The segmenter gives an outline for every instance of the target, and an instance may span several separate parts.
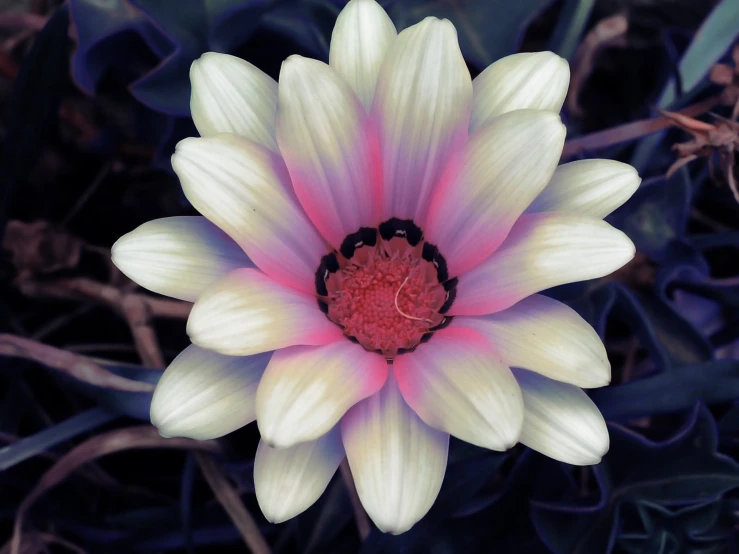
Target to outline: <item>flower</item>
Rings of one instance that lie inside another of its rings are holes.
[[[338,17],[331,41],[329,64],[292,55],[283,63],[278,84],[244,60],[210,52],[192,65],[192,117],[202,137],[183,140],[172,159],[187,198],[204,217],[173,217],[146,223],[114,244],[113,261],[130,278],[154,292],[195,302],[186,328],[193,343],[167,368],[154,394],[150,417],[163,435],[212,440],[256,420],[261,434],[254,471],[257,500],[266,518],[276,523],[291,518],[314,504],[346,455],[363,507],[381,531],[403,533],[431,508],[444,477],[450,435],[483,447],[503,451],[520,442],[564,463],[597,464],[608,448],[608,432],[599,411],[581,388],[607,385],[611,368],[597,332],[568,306],[535,293],[557,285],[604,276],[626,264],[635,254],[631,240],[601,219],[629,198],[641,181],[631,166],[607,160],[578,161],[557,167],[566,133],[558,115],[570,80],[567,62],[550,52],[518,54],[496,61],[472,82],[450,21],[429,18],[399,33],[375,0],[351,0]]]

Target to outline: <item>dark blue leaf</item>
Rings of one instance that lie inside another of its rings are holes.
[[[442,0],[395,0],[388,5],[388,12],[399,31],[430,16],[449,19],[456,27],[462,52],[466,59],[480,71],[498,59],[517,51],[523,32],[536,15],[551,4],[553,0],[519,0],[512,2],[481,0],[460,0],[456,2],[449,2]]]
[[[617,539],[620,547],[629,552],[657,552],[654,545],[659,545],[663,551],[678,554],[686,554],[720,552],[727,547],[727,537],[710,537],[717,525],[722,508],[722,501],[712,500],[705,503],[700,503],[675,510],[671,510],[650,502],[640,502],[636,504],[643,528],[642,532],[622,533]]]
[[[111,412],[142,420],[149,421],[150,406],[153,392],[129,392],[98,387],[76,380],[60,376],[61,380],[70,387],[90,398]],[[105,364],[105,368],[114,373],[129,379],[156,384],[161,377],[163,371],[143,368],[132,366]]]
[[[627,203],[608,217],[608,221],[623,231],[632,239],[638,250],[659,263],[666,261],[668,249],[672,242],[682,240],[684,234],[692,196],[692,187],[687,171],[679,171],[669,180],[662,177],[646,181],[642,185]]]
[[[715,404],[733,400],[739,396],[739,360],[725,360],[678,367],[619,385],[598,389],[591,391],[591,397],[607,419],[622,421],[632,418],[647,415],[672,413],[689,408],[698,400],[707,404]]]
[[[70,0],[70,12],[77,31],[78,45],[72,59],[72,74],[78,85],[89,94],[93,94],[100,79],[116,61],[124,61],[131,56],[137,40],[150,49],[155,58],[161,59],[171,52],[174,47],[171,41],[167,39],[146,15],[126,0],[107,0],[103,2],[96,0]]]
[[[539,535],[555,554],[591,554],[595,552],[607,554],[611,551],[614,539],[619,530],[620,508],[626,503],[647,501],[658,505],[701,504],[739,486],[739,463],[717,452],[717,440],[715,422],[706,408],[698,404],[684,428],[666,442],[655,443],[619,426],[611,426],[611,450],[594,470],[600,489],[600,500],[595,504],[551,503],[535,502],[532,515]]]
[[[269,10],[281,4],[280,0],[182,0],[175,2],[168,0],[131,0],[157,24],[174,45],[173,49],[152,72],[132,85],[131,90],[134,96],[145,105],[153,109],[173,116],[188,117],[190,113],[189,105],[190,93],[189,70],[192,62],[205,52],[212,51],[229,53],[244,43],[261,22],[262,16]]]
[[[80,435],[94,430],[116,419],[118,414],[99,408],[95,408],[80,413],[33,435],[21,439],[0,449],[0,471],[3,471],[15,465],[39,454]]]
[[[572,62],[576,50],[589,19],[593,8],[595,4],[595,0],[566,0],[558,18],[557,23],[548,49]]]

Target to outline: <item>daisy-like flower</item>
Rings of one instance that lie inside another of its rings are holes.
[[[163,435],[212,440],[256,420],[261,434],[254,471],[257,500],[266,518],[277,523],[301,513],[318,499],[346,455],[362,504],[379,529],[396,534],[406,531],[431,508],[444,478],[450,434],[478,446],[503,451],[520,442],[555,459],[577,465],[597,464],[610,444],[604,420],[582,389],[607,385],[611,372],[603,344],[593,329],[568,306],[535,293],[557,285],[608,275],[634,256],[632,241],[601,219],[629,198],[641,180],[631,166],[604,160],[577,161],[557,167],[566,133],[558,115],[570,80],[567,62],[551,53],[518,54],[499,60],[472,81],[450,21],[429,18],[399,33],[375,0],[351,0],[339,16],[331,39],[329,64],[293,55],[283,63],[278,83],[247,62],[227,55],[208,53],[192,65],[192,116],[201,136],[180,142],[171,161],[188,199],[204,217],[175,217],[148,222],[120,239],[113,248],[113,261],[130,279],[155,292],[195,303],[186,327],[192,342],[168,367],[154,393],[150,417]]]

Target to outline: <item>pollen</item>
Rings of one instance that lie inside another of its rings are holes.
[[[443,260],[436,249],[423,242],[421,232],[411,221],[394,219],[380,226],[379,230],[366,228],[347,237],[339,252],[326,256],[316,274],[316,283],[320,305],[327,317],[342,328],[345,336],[361,345],[367,350],[378,352],[391,359],[396,355],[413,349],[430,338],[433,332],[446,325],[448,318],[442,313],[450,308],[456,280],[448,280]]]

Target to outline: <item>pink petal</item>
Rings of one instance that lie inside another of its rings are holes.
[[[323,493],[344,457],[339,429],[337,428],[314,441],[303,442],[288,448],[271,448],[263,439],[259,443],[254,464],[254,482],[257,501],[265,517],[272,523],[280,523],[294,517],[308,509]]]
[[[495,119],[470,138],[463,160],[463,165],[456,179],[444,182],[435,190],[426,223],[423,227],[428,241],[437,246],[447,263],[451,276],[458,276],[486,259],[503,241],[516,220],[547,184],[558,163],[565,137],[565,129],[556,113],[534,110],[515,110]]]
[[[178,144],[172,162],[186,196],[196,209],[230,235],[243,249],[257,266],[276,281],[311,294],[315,292],[315,272],[328,247],[306,216],[294,195],[286,168],[281,158],[264,147],[236,135],[222,134],[205,138],[188,138]]]
[[[501,362],[499,357],[485,337],[473,329],[449,328],[437,332],[427,343],[420,345],[415,351],[395,357],[393,368],[399,387],[408,405],[429,425],[473,444],[496,450],[505,450],[512,447],[518,440],[523,422],[523,403],[520,390],[510,369]]]
[[[332,428],[352,405],[378,391],[387,379],[388,369],[386,359],[346,339],[323,346],[296,346],[275,352],[258,387],[256,400],[257,420],[261,436],[267,443],[282,448],[318,438]]]
[[[112,261],[126,276],[148,290],[171,297],[193,302],[211,285],[235,269],[254,266],[240,247],[220,229],[202,216],[178,216],[153,220],[145,223],[120,238],[112,247]]]
[[[350,86],[329,66],[321,62],[292,55],[282,65],[278,90],[277,141],[286,162],[295,191],[306,213],[325,238],[338,250],[347,234],[356,232],[362,226],[376,226],[379,222],[379,207],[382,184],[377,149],[366,112]]]
[[[421,221],[428,207],[433,187],[439,182],[453,155],[461,149],[466,141],[472,98],[472,82],[458,45],[456,29],[449,21],[429,17],[401,32],[389,50],[379,75],[371,113],[376,120],[380,134],[384,178],[383,219],[394,217]]]
[[[342,419],[341,430],[347,457],[360,500],[367,513],[381,531],[399,535],[408,530],[425,515],[432,506],[439,492],[446,469],[449,435],[428,426],[416,415],[403,399],[394,378],[390,375],[381,391],[355,405]]]
[[[187,323],[187,331],[193,343],[204,348],[228,355],[249,355],[297,345],[321,345],[344,339],[341,329],[333,323],[321,312],[314,297],[281,285],[254,268],[234,271],[206,290],[194,305]]]
[[[484,262],[459,277],[454,304],[448,312],[452,315],[484,315],[506,309],[527,296],[558,285],[602,277],[620,268],[634,257],[635,246],[625,234],[602,220],[583,215],[552,212],[547,213],[523,215],[516,223],[500,248]]]

